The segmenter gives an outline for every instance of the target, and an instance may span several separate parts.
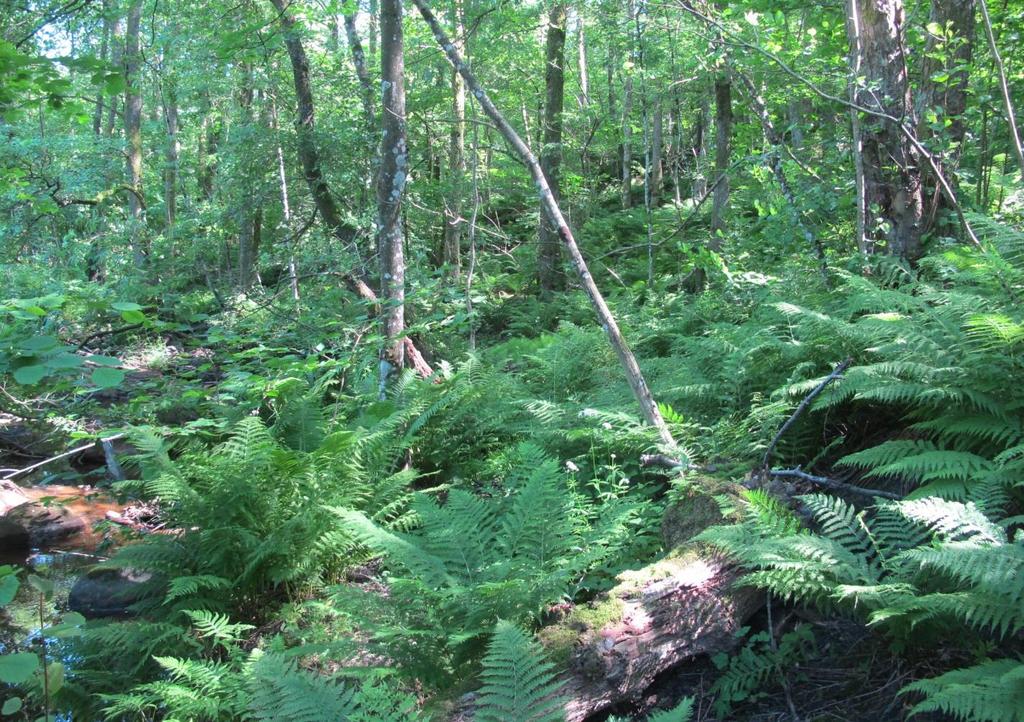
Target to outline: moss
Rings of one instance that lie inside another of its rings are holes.
[[[678,493],[672,503],[667,506],[662,519],[662,533],[666,548],[672,549],[684,544],[709,527],[721,523],[724,519],[715,497],[719,495],[736,495],[739,487],[735,483],[711,477],[691,477]]]
[[[579,642],[588,638],[591,632],[595,632],[621,619],[624,609],[624,602],[616,596],[609,596],[576,608],[563,620],[557,624],[546,627],[539,631],[538,637],[545,648],[549,658],[556,666],[563,667],[567,664],[574,650]]]

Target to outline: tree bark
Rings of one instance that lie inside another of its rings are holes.
[[[584,6],[581,2],[576,8],[577,27],[577,67],[580,89],[579,104],[580,110],[588,110],[590,103],[589,77],[587,56],[585,22],[583,11]]]
[[[110,45],[111,49],[111,64],[116,67],[123,67],[125,58],[124,53],[125,48],[124,41],[124,27],[122,18],[118,16],[114,19],[112,28]],[[116,127],[116,120],[119,114],[118,109],[120,102],[120,95],[116,94],[109,99],[106,110],[107,115],[104,133],[105,137],[113,137]],[[111,13],[116,13],[118,9],[114,8],[109,9]]]
[[[376,124],[376,115],[374,105],[374,90],[368,69],[365,54],[356,27],[356,16],[355,12],[344,15],[344,23],[347,41],[349,45],[355,71],[360,87],[365,122],[368,128],[374,128]]]
[[[732,86],[731,79],[727,71],[721,71],[716,78],[714,86],[715,96],[715,122],[716,138],[714,192],[712,201],[711,238],[709,245],[716,252],[721,250],[725,211],[728,201],[730,186],[728,171],[730,165],[732,124]]]
[[[214,194],[214,181],[216,174],[216,156],[220,140],[220,132],[219,125],[214,117],[214,108],[208,91],[203,90],[200,97],[200,111],[202,115],[201,126],[197,141],[199,146],[198,151],[197,183],[202,199],[211,200]]]
[[[111,21],[109,14],[108,0],[103,0],[102,7],[103,18],[102,21],[102,33],[100,55],[100,60],[104,62],[108,60],[110,42],[111,28]],[[97,90],[93,120],[93,131],[95,136],[100,137],[102,130],[103,117],[104,109],[104,101],[103,88]]]
[[[406,132],[406,115],[404,81],[404,59],[402,17],[402,0],[381,0],[382,135],[380,172],[377,191],[378,205],[378,247],[381,258],[382,292],[385,302],[382,312],[382,321],[385,344],[381,354],[380,382],[382,395],[391,372],[404,367],[404,348],[401,341],[404,330],[404,265],[401,208],[409,166]]]
[[[691,154],[693,161],[693,176],[691,196],[696,201],[704,197],[707,192],[707,177],[706,172],[709,118],[708,100],[701,100],[691,142]]]
[[[889,253],[913,262],[922,255],[923,183],[918,150],[899,126],[899,122],[866,114],[862,124],[865,189],[866,224],[865,232],[869,242],[886,244]],[[905,14],[902,0],[861,0],[857,3],[863,71],[868,87],[857,88],[857,104],[896,119],[910,119],[909,128],[916,128],[915,112],[911,96],[905,47]]]
[[[456,70],[451,69],[451,80],[453,121],[450,128],[448,165],[449,171],[449,189],[444,211],[443,263],[447,270],[449,280],[457,283],[461,274],[461,247],[463,232],[462,212],[464,179],[466,171],[465,144],[466,96],[464,81]],[[454,32],[454,40],[460,53],[464,53],[464,13],[463,0],[451,0],[451,8]]]
[[[582,285],[622,365],[631,388],[645,418],[656,430],[664,446],[675,450],[676,444],[652,396],[637,362],[592,276],[548,184],[537,158],[496,107],[447,37],[427,4],[428,0],[413,0],[437,41],[454,67],[461,73],[469,89],[502,135],[528,167],[541,199],[543,209],[557,229]]]
[[[650,141],[650,166],[648,170],[650,205],[656,208],[659,204],[664,181],[663,162],[663,106],[660,98],[656,98],[653,105],[652,122]]]
[[[258,161],[253,162],[250,157],[253,150],[250,143],[244,147],[244,155],[249,159],[248,164],[242,166],[241,175],[238,179],[241,197],[238,206],[238,271],[237,280],[239,289],[243,294],[248,292],[252,286],[256,261],[256,219],[258,211],[256,200],[256,191],[252,178],[254,167],[259,165]],[[238,100],[243,128],[251,128],[254,120],[252,106],[254,95],[253,71],[250,63],[241,63],[242,84],[238,94]]]
[[[850,108],[852,149],[855,171],[855,200],[856,208],[855,231],[857,248],[865,264],[863,271],[867,271],[866,259],[873,249],[866,236],[866,195],[863,150],[863,137],[859,112]],[[846,24],[850,47],[849,61],[851,76],[848,85],[850,103],[857,104],[857,85],[863,63],[862,54],[859,11],[857,9],[858,0],[848,0]]]
[[[562,160],[562,140],[564,93],[564,58],[566,7],[564,3],[555,3],[550,9],[547,28],[545,68],[546,96],[543,121],[543,138],[540,157],[541,168],[556,202],[560,201],[560,168]],[[541,299],[551,299],[552,293],[562,288],[560,243],[557,229],[543,211],[540,215],[538,257],[538,276]]]
[[[129,184],[135,192],[129,195],[129,210],[133,227],[133,255],[135,266],[140,269],[146,262],[146,249],[143,239],[143,208],[137,196],[142,194],[142,144],[141,127],[143,107],[140,66],[141,59],[140,46],[140,32],[142,0],[132,0],[127,13],[126,29],[125,66],[126,98],[124,116],[124,123],[127,142],[127,172]]]
[[[295,18],[291,13],[289,0],[270,0],[278,12],[292,68],[298,110],[296,124],[298,151],[305,178],[316,207],[323,221],[338,240],[346,244],[351,243],[355,234],[354,230],[345,223],[323,175],[320,157],[315,138],[315,109],[310,80],[309,61],[297,31]],[[365,282],[360,279],[359,283],[365,286]]]
[[[173,229],[176,220],[178,171],[180,150],[180,141],[178,135],[178,112],[176,80],[171,76],[164,82],[164,116],[166,131],[164,182],[165,218],[168,229]]]
[[[555,659],[562,671],[557,680],[562,683],[559,694],[566,700],[563,710],[567,722],[581,722],[618,704],[640,698],[659,674],[694,657],[731,651],[735,647],[741,625],[763,605],[764,594],[748,587],[735,588],[739,574],[720,559],[685,553],[680,557],[661,560],[647,568],[622,575],[627,579],[596,601],[570,613],[564,620],[540,630],[539,637],[549,656]],[[448,718],[453,722],[468,722],[474,718],[473,700],[466,696]],[[587,621],[591,618],[608,619],[596,628]]]

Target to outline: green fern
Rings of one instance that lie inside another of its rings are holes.
[[[513,623],[498,621],[482,662],[481,678],[484,684],[478,692],[476,718],[484,722],[506,722],[510,720],[525,722],[557,722],[564,719],[562,708],[563,701],[557,696],[561,685],[554,677],[552,664],[544,660],[542,651],[538,644]]]

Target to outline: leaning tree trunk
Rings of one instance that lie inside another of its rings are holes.
[[[562,160],[562,139],[564,92],[564,59],[566,8],[564,3],[555,3],[550,10],[547,29],[545,73],[546,95],[543,120],[543,138],[540,161],[542,171],[550,187],[556,204],[560,198],[560,168]],[[538,255],[538,276],[541,298],[550,299],[552,293],[562,287],[560,242],[557,229],[543,211],[540,215]]]
[[[404,330],[404,265],[401,208],[409,166],[406,132],[406,120],[402,15],[402,0],[381,0],[382,139],[380,171],[377,190],[378,210],[378,248],[381,260],[382,294],[386,303],[381,315],[385,345],[381,355],[380,385],[382,395],[391,371],[404,367],[404,350],[401,340]]]
[[[142,6],[142,0],[133,0],[128,10],[126,25],[125,70],[126,96],[124,116],[124,123],[127,142],[127,172],[129,185],[135,191],[129,195],[129,210],[132,221],[133,255],[135,266],[140,269],[146,262],[146,250],[143,238],[143,209],[140,200],[142,192],[143,153],[141,129],[143,102],[141,90],[141,76],[140,29]]]
[[[857,104],[888,117],[866,114],[862,122],[866,218],[865,231],[869,242],[886,245],[889,253],[910,261],[918,259],[922,253],[923,188],[920,156],[917,149],[900,126],[901,121],[916,128],[905,50],[905,17],[903,0],[858,0],[858,11],[862,71],[867,86],[856,90]]]
[[[548,215],[552,223],[557,229],[582,285],[622,365],[631,388],[645,418],[656,430],[663,444],[670,449],[676,449],[676,444],[654,400],[636,360],[592,276],[569,227],[556,201],[538,160],[527,145],[499,111],[446,35],[427,4],[428,0],[413,0],[451,64],[462,74],[470,91],[502,135],[527,166],[539,193],[543,212]]]
[[[1006,72],[995,38],[986,0],[978,0],[979,6],[982,12],[983,23],[990,51],[996,66],[1007,120],[1011,137],[1011,141],[1022,176],[1024,176],[1024,151],[1017,125]]]
[[[453,116],[449,139],[449,191],[444,207],[444,225],[443,260],[449,279],[455,283],[459,280],[461,273],[461,247],[463,231],[462,209],[464,180],[466,171],[465,142],[466,95],[464,82],[460,74],[453,69],[451,73],[452,105]],[[455,41],[460,52],[464,52],[464,43],[463,0],[451,0]]]
[[[366,189],[375,187],[375,170],[378,165],[378,152],[376,139],[377,127],[373,84],[370,77],[365,55],[356,27],[356,12],[345,13],[344,20],[345,30],[355,72],[359,83],[363,109],[365,129],[367,136],[365,175],[367,182],[360,190],[360,206],[366,202]]]

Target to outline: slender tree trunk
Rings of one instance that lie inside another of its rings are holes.
[[[564,95],[564,58],[566,7],[564,3],[555,3],[551,7],[548,19],[546,46],[545,74],[546,96],[543,121],[543,138],[540,156],[541,168],[556,202],[560,200],[560,168],[562,160],[562,138]],[[554,292],[562,287],[560,242],[557,228],[542,211],[539,226],[538,273],[541,297],[548,300]]]
[[[431,11],[426,0],[412,0],[430,27],[436,40],[452,64],[463,76],[471,93],[480,103],[484,111],[529,169],[540,196],[544,211],[556,227],[584,289],[613,348],[617,354],[625,372],[629,383],[645,418],[657,431],[662,442],[668,449],[676,449],[676,444],[652,396],[637,362],[593,278],[548,184],[539,161],[496,107],[451,43]]]
[[[252,286],[256,261],[256,225],[255,220],[257,207],[252,172],[259,163],[250,160],[248,164],[242,166],[241,178],[236,179],[240,186],[241,199],[238,208],[239,245],[238,250],[238,287],[243,294],[248,292]],[[253,127],[253,114],[252,105],[254,97],[253,72],[251,64],[241,63],[242,85],[238,94],[238,103],[240,108],[244,135],[248,137],[247,131]],[[244,147],[243,155],[249,157],[254,149],[247,143]]]
[[[579,107],[583,110],[589,109],[590,101],[589,74],[588,69],[584,12],[584,6],[581,2],[575,10],[577,22],[576,28],[577,38],[577,69],[579,77],[580,95],[578,101]]]
[[[207,200],[212,200],[214,193],[214,180],[216,175],[218,147],[220,143],[220,124],[215,117],[215,110],[208,91],[204,90],[200,96],[200,111],[202,115],[201,126],[198,138],[198,159],[197,178],[199,190],[202,197]]]
[[[100,60],[104,62],[108,60],[111,30],[111,21],[109,14],[108,0],[104,0],[102,4],[103,11],[102,27],[103,25],[100,54]],[[102,129],[104,106],[103,90],[101,88],[97,90],[97,94],[93,119],[93,133],[98,137],[101,135]]]
[[[870,242],[887,244],[888,252],[913,262],[922,255],[923,190],[920,154],[897,123],[904,122],[911,128],[917,127],[910,89],[905,51],[905,14],[902,0],[858,0],[858,14],[863,67],[868,87],[858,89],[856,102],[863,107],[884,113],[898,121],[868,115],[862,120],[865,179],[866,234]]]
[[[178,134],[178,116],[177,89],[175,80],[172,76],[164,83],[164,117],[167,136],[166,140],[164,178],[165,218],[168,230],[175,226],[177,205],[177,190],[180,148],[180,142]]]
[[[855,171],[855,195],[856,211],[855,228],[857,248],[864,262],[873,250],[873,244],[869,243],[866,234],[866,216],[867,212],[863,147],[863,138],[859,112],[850,108],[852,149]],[[860,16],[857,7],[858,0],[849,0],[847,12],[847,29],[850,47],[849,63],[852,76],[848,84],[850,102],[856,105],[858,92],[857,88],[862,68],[862,51],[860,27]]]
[[[142,143],[141,126],[143,107],[141,88],[140,56],[140,31],[142,0],[133,0],[128,10],[126,25],[125,73],[126,95],[124,118],[125,131],[128,144],[127,153],[127,171],[129,184],[136,192],[129,195],[129,209],[133,227],[133,252],[135,267],[140,268],[146,263],[146,249],[143,239],[143,208],[138,196],[142,194]]]
[[[649,175],[650,203],[654,208],[659,205],[664,180],[663,161],[663,106],[660,97],[654,100],[651,126]]]
[[[376,115],[374,105],[374,90],[361,42],[356,27],[356,14],[353,12],[344,16],[344,23],[347,41],[349,45],[354,68],[360,87],[364,118],[368,128],[376,128]]]
[[[385,302],[382,315],[385,346],[381,355],[380,385],[382,396],[391,371],[404,367],[404,350],[401,340],[404,330],[404,265],[401,208],[409,166],[406,132],[402,14],[402,0],[381,0],[382,128],[381,165],[378,183],[378,246],[381,258],[382,292]]]
[[[622,136],[621,169],[621,204],[624,209],[632,208],[632,121],[631,117],[633,102],[633,79],[631,73],[627,71],[623,84],[623,99],[621,132]]]
[[[982,13],[983,23],[990,51],[996,66],[1007,120],[1010,133],[1012,146],[1015,153],[1018,165],[1024,178],[1024,150],[1018,130],[1011,95],[1003,62],[998,50],[987,5],[986,0],[978,0],[979,7]]]
[[[113,66],[123,68],[125,59],[124,52],[125,48],[124,39],[124,25],[121,17],[115,17],[111,32],[111,62]],[[108,101],[106,112],[107,114],[104,132],[105,137],[113,137],[116,129],[116,120],[119,114],[119,106],[121,102],[121,94],[114,94]],[[109,10],[113,13],[117,12],[116,7]]]
[[[375,58],[377,54],[378,39],[379,33],[379,0],[369,0],[368,8],[369,22],[368,36],[369,54],[371,59]]]
[[[277,165],[279,192],[281,196],[283,225],[286,229],[290,227],[291,219],[291,206],[284,155],[279,135],[280,127],[277,108],[276,95],[270,95],[270,125],[275,138],[275,146]],[[288,268],[289,282],[293,299],[297,304],[300,299],[300,293],[294,245],[294,241],[289,249]]]
[[[721,71],[716,78],[714,86],[715,96],[715,124],[716,136],[714,190],[712,202],[711,234],[710,247],[716,252],[721,250],[722,236],[725,227],[724,216],[729,197],[730,183],[728,176],[731,155],[732,113],[732,84],[728,71]]]
[[[705,98],[700,101],[700,105],[696,122],[694,127],[693,138],[691,145],[691,153],[693,161],[693,178],[691,195],[695,202],[703,198],[707,192],[707,155],[710,118],[708,102]]]
[[[323,221],[338,240],[349,245],[353,240],[355,231],[345,223],[323,175],[320,157],[315,138],[315,109],[310,80],[309,61],[295,27],[295,17],[291,14],[289,0],[271,0],[279,15],[292,68],[298,111],[296,120],[297,146],[303,173],[317,209]],[[366,291],[373,292],[361,278],[355,282],[357,293],[367,299]]]
[[[451,73],[452,106],[453,116],[449,139],[449,191],[444,210],[444,224],[443,260],[450,281],[457,282],[461,274],[461,247],[463,232],[462,210],[464,177],[466,172],[465,139],[466,95],[464,82],[460,74],[453,69]],[[452,24],[458,51],[464,54],[464,16],[463,0],[451,0]]]

